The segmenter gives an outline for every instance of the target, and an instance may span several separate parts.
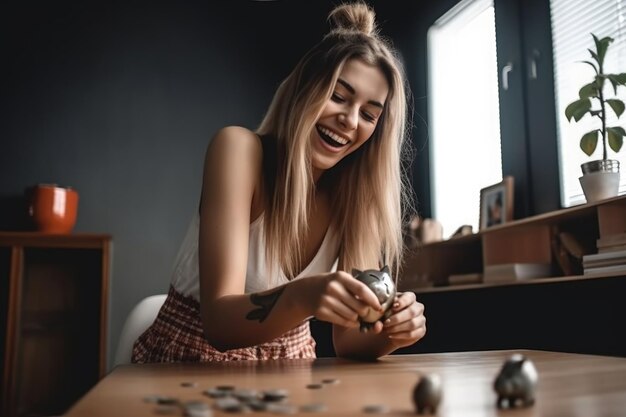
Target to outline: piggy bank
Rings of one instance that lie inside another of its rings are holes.
[[[506,403],[509,408],[522,407],[527,407],[533,405],[535,401],[535,390],[538,378],[536,369],[532,362],[521,354],[515,354],[506,360],[495,380],[494,384],[494,388],[497,394],[497,408],[504,408]]]
[[[428,375],[423,375],[415,386],[413,392],[413,400],[417,414],[422,414],[427,413],[433,414],[437,412],[437,408],[441,400],[442,394],[442,386],[440,377],[436,374],[426,374]]]
[[[368,286],[375,294],[383,309],[381,313],[370,308],[366,315],[359,318],[361,324],[360,329],[363,333],[369,331],[378,320],[383,320],[391,315],[391,308],[395,299],[396,293],[396,287],[394,281],[392,280],[388,266],[384,266],[380,271],[376,270],[368,270],[362,271],[353,269],[352,274],[355,278]]]

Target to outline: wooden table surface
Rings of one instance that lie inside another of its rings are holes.
[[[363,415],[363,406],[373,404],[385,404],[391,409],[386,415],[405,416],[415,414],[410,394],[421,373],[439,373],[443,382],[443,397],[437,416],[611,416],[626,415],[626,358],[585,355],[540,351],[520,350],[516,351],[496,351],[386,356],[376,362],[364,363],[332,358],[305,360],[256,361],[202,364],[169,364],[127,365],[117,367],[68,411],[67,416],[75,417],[122,416],[156,416],[156,405],[145,402],[144,398],[153,394],[177,397],[183,400],[200,400],[212,405],[214,400],[201,394],[203,390],[221,385],[226,385],[259,390],[282,388],[290,392],[289,401],[297,406],[320,402],[325,403],[329,409],[322,413],[301,413],[307,415],[352,416]],[[504,360],[514,353],[522,353],[532,360],[538,370],[537,402],[532,408],[514,410],[499,410],[495,407],[496,397],[492,384]],[[307,389],[307,384],[320,382],[326,378],[338,378],[340,382],[334,385],[325,385],[320,389]],[[192,388],[180,386],[184,382],[196,382],[197,386]],[[214,410],[213,416],[233,415]],[[254,412],[253,415],[277,415]]]

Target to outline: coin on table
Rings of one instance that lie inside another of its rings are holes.
[[[237,388],[235,386],[231,385],[220,385],[216,387],[216,389],[224,391],[233,391]]]
[[[268,402],[276,402],[281,401],[288,397],[289,396],[289,392],[287,390],[283,389],[274,389],[270,390],[267,390],[262,392],[262,400]]]
[[[390,410],[389,407],[383,404],[371,404],[363,407],[363,411],[364,413],[373,414],[382,414],[389,413]]]
[[[160,405],[178,405],[179,403],[179,399],[174,397],[172,397],[158,396],[157,399],[156,403]]]
[[[252,389],[237,389],[232,392],[232,396],[240,400],[240,401],[247,402],[257,399],[259,395],[257,391]]]
[[[186,382],[182,382],[181,385],[183,387],[188,387],[193,388],[197,387],[197,383],[196,382],[188,381],[184,381]]]
[[[218,409],[222,411],[229,412],[239,413],[247,411],[247,407],[241,402],[237,399],[232,397],[225,397],[223,398],[219,398],[215,400],[215,405]]]
[[[193,400],[194,401],[186,401],[183,405],[184,410],[187,417],[212,417],[212,411],[209,406],[209,405],[201,401],[197,401]]]
[[[327,379],[323,379],[322,382],[323,384],[330,385],[338,384],[340,381],[339,379],[333,378],[325,378]]]
[[[230,395],[231,391],[224,390],[220,390],[216,388],[209,388],[211,389],[204,390],[202,393],[206,396],[210,397],[211,398],[222,398]]]
[[[271,403],[263,401],[259,399],[255,399],[250,401],[246,402],[246,406],[253,410],[253,411],[262,412],[267,410],[267,406]]]
[[[149,395],[143,398],[144,403],[145,402],[148,403],[158,403],[158,402],[161,397],[162,396],[156,395]]]
[[[267,406],[267,411],[270,412],[278,414],[296,414],[298,410],[296,406],[291,404],[283,403],[269,403]]]
[[[300,406],[300,411],[304,412],[313,413],[321,412],[325,412],[329,409],[328,408],[325,403],[312,403],[308,404],[305,404]]]
[[[311,383],[306,385],[306,388],[311,389],[320,389],[324,386],[322,384],[316,383]]]

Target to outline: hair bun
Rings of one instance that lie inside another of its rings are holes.
[[[365,3],[357,2],[359,3],[350,3],[341,5],[332,10],[328,17],[331,25],[331,31],[340,30],[361,32],[367,35],[370,35],[374,33],[376,29],[375,18],[375,12]]]

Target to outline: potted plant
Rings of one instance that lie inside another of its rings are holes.
[[[580,141],[580,149],[590,157],[596,149],[599,137],[602,144],[602,159],[584,163],[580,166],[584,175],[579,179],[588,202],[596,201],[618,195],[619,179],[619,161],[607,159],[607,144],[616,153],[621,149],[626,131],[621,126],[608,127],[606,122],[609,106],[618,118],[624,113],[625,105],[623,101],[617,98],[607,98],[607,93],[604,88],[607,81],[611,83],[616,96],[618,87],[626,85],[626,73],[614,74],[605,74],[604,69],[604,61],[609,45],[614,41],[610,36],[599,39],[592,33],[596,51],[589,49],[593,61],[582,61],[594,68],[595,74],[593,81],[583,86],[579,92],[579,99],[569,104],[565,110],[565,115],[570,122],[573,118],[577,123],[587,114],[600,120],[600,127],[584,134]]]

